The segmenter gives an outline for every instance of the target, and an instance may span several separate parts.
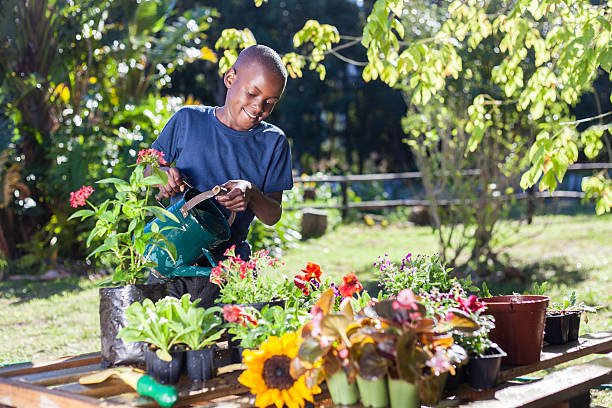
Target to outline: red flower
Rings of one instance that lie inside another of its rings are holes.
[[[470,295],[467,299],[463,298],[456,298],[457,302],[461,305],[461,309],[467,312],[475,312],[487,306],[485,302],[479,302],[477,297],[474,295]]]
[[[308,296],[310,293],[310,289],[309,280],[306,279],[306,275],[299,275],[299,274],[294,277],[294,283],[302,292],[304,296]]]
[[[343,283],[339,286],[339,290],[343,298],[350,297],[355,293],[360,291],[364,288],[357,278],[354,272],[351,272],[343,277]]]
[[[230,257],[234,257],[235,255],[235,251],[236,245],[233,245],[226,249],[225,253],[224,251],[224,256]]]
[[[231,322],[235,322],[241,325],[246,326],[246,320],[255,326],[257,326],[257,320],[252,316],[247,313],[241,306],[237,305],[224,305],[223,310],[223,316],[226,321]]]
[[[322,272],[319,265],[311,262],[308,262],[306,268],[301,271],[305,273],[304,278],[305,281],[310,281],[314,278],[318,282],[320,283],[322,281],[320,279]]]
[[[225,275],[225,274],[221,266],[221,262],[218,263],[220,264],[216,267],[212,268],[210,276],[210,281],[215,284],[219,285],[224,281]]]
[[[76,192],[70,192],[70,205],[75,208],[82,206],[86,204],[85,200],[93,193],[94,189],[90,186],[81,186],[83,187]]]
[[[163,158],[165,154],[164,153],[152,148],[148,149],[144,149],[139,151],[136,163],[146,162],[148,164],[156,166],[166,166],[167,164],[166,160]]]
[[[240,270],[239,276],[241,279],[245,279],[246,277],[247,267],[247,263],[243,261],[240,261],[236,263],[239,265],[239,272]]]

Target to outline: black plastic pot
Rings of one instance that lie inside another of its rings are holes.
[[[507,354],[497,346],[486,349],[484,356],[470,356],[467,371],[469,384],[476,390],[487,390],[495,387],[500,369],[502,358],[507,356]]]
[[[229,343],[230,349],[230,353],[231,363],[241,363],[242,361],[242,353],[244,349],[244,347],[239,346],[240,342],[238,341],[232,341]]]
[[[186,359],[187,373],[190,380],[194,382],[201,382],[209,380],[213,377],[213,366],[214,350],[211,346],[200,350],[190,350],[186,351]]]
[[[578,311],[579,312],[572,312],[569,316],[568,342],[577,341],[579,336],[579,332],[581,317],[582,313]]]
[[[451,393],[455,391],[461,384],[465,382],[465,370],[464,365],[458,365],[455,369],[455,375],[451,375],[449,373],[444,389],[444,391]]]
[[[101,337],[102,366],[106,367],[120,365],[143,365],[145,361],[143,352],[144,342],[128,342],[117,338],[117,334],[123,327],[127,326],[127,319],[124,311],[134,302],[141,302],[147,298],[156,301],[166,296],[167,288],[165,284],[158,285],[131,285],[109,288],[99,288],[100,301],[99,310]]]
[[[178,382],[183,371],[185,359],[185,351],[183,350],[171,351],[172,360],[169,362],[162,360],[157,356],[156,352],[148,347],[145,347],[145,352],[146,372],[157,380],[163,384],[175,384]]]
[[[565,344],[570,341],[574,341],[578,339],[578,335],[580,320],[580,312],[557,313],[553,312],[547,312],[546,318],[545,333],[544,340],[551,345],[560,345]],[[570,340],[570,327],[572,331]]]

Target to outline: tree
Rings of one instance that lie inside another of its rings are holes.
[[[77,237],[82,228],[66,222],[68,214],[68,193],[106,173],[113,172],[120,178],[129,168],[117,165],[131,162],[142,145],[150,143],[162,121],[167,120],[180,101],[159,98],[159,89],[169,81],[168,73],[177,65],[200,56],[200,44],[214,14],[214,10],[202,8],[176,13],[173,1],[85,0],[67,2],[60,0],[3,1],[0,17],[0,108],[8,118],[8,130],[12,133],[9,141],[0,147],[0,179],[3,183],[3,195],[0,201],[0,249],[9,260],[34,251],[33,261],[40,263],[42,257],[79,256],[83,251]]]
[[[527,164],[521,159],[526,158],[530,167],[521,177],[521,187],[528,188],[538,183],[540,190],[554,190],[570,164],[577,161],[579,148],[589,157],[594,157],[602,147],[603,126],[593,126],[581,133],[575,129],[582,121],[573,120],[570,110],[581,94],[590,88],[600,66],[609,76],[612,67],[611,26],[612,1],[593,5],[588,1],[521,0],[511,3],[494,0],[472,0],[421,4],[420,8],[399,0],[376,0],[373,5],[360,40],[366,50],[368,62],[361,74],[366,81],[380,79],[391,87],[402,90],[408,107],[404,128],[422,166],[433,162],[438,172],[429,177],[430,193],[435,190],[434,177],[445,171],[461,169],[474,153],[478,153],[471,163],[483,166],[479,182],[473,187],[479,189],[478,202],[485,201],[472,218],[463,218],[464,227],[474,227],[471,259],[478,262],[490,255],[489,244],[505,191],[498,190],[499,182]],[[294,45],[309,44],[309,55],[292,53],[284,55],[290,71],[298,77],[305,66],[324,74],[321,64],[327,54],[335,55],[352,41],[337,45],[342,37],[334,27],[310,20],[294,37]],[[597,198],[597,214],[610,211],[612,204],[612,183],[603,173],[584,180],[583,188],[589,197]],[[455,86],[476,76],[464,96],[457,98]],[[422,28],[427,25],[433,28],[429,35],[406,32],[417,27]],[[493,51],[482,57],[483,48]],[[522,145],[529,147],[528,154],[521,150]],[[453,163],[454,169],[444,168],[445,164]],[[468,106],[461,104],[462,99],[470,102]],[[414,16],[423,24],[415,25]],[[473,84],[481,81],[481,90]],[[501,198],[491,200],[494,194]]]

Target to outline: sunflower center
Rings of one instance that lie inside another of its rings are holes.
[[[291,376],[289,372],[291,359],[284,355],[276,355],[267,359],[264,363],[262,376],[267,387],[282,390],[290,389],[293,385],[295,381]]]

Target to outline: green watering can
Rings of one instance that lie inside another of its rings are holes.
[[[151,231],[151,226],[154,222],[161,229],[168,226],[177,227],[169,229],[162,232],[165,237],[176,246],[177,258],[174,262],[164,248],[157,245],[147,245],[145,253],[149,253],[149,259],[153,262],[157,263],[157,267],[151,270],[154,275],[163,280],[167,280],[177,277],[210,276],[211,270],[217,263],[210,252],[230,238],[230,227],[235,217],[235,212],[231,213],[228,220],[211,199],[218,195],[227,193],[229,191],[216,185],[212,190],[201,192],[192,188],[185,192],[183,198],[166,209],[178,219],[179,223],[166,218],[163,222],[157,217],[145,226],[144,233]],[[203,258],[207,259],[212,267],[204,267],[193,265]]]

